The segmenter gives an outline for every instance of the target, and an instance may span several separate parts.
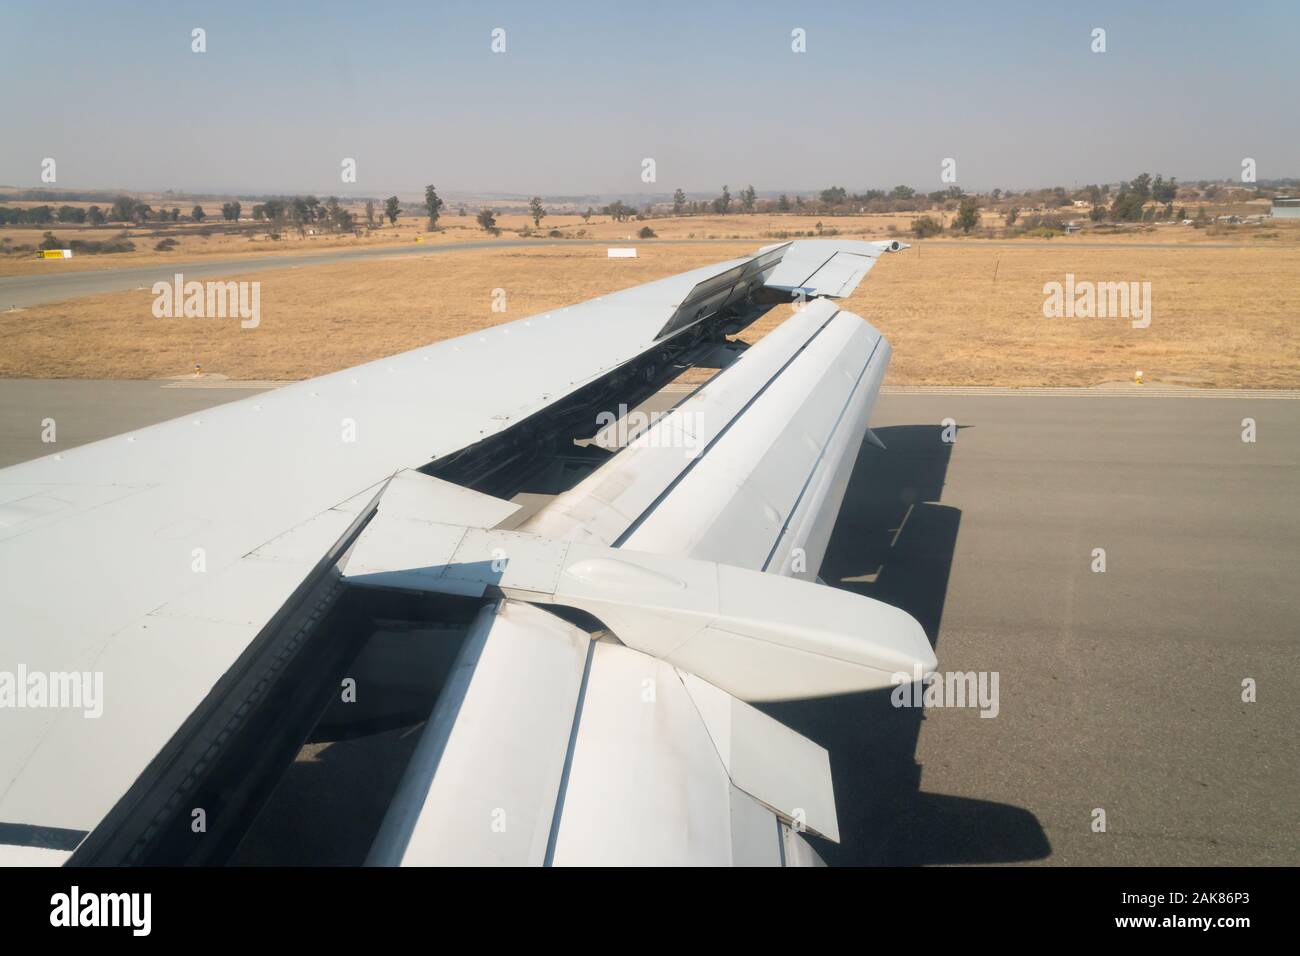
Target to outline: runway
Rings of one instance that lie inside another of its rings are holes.
[[[827,582],[896,604],[918,617],[935,643],[941,670],[999,675],[996,717],[971,707],[895,708],[888,692],[764,707],[830,749],[843,842],[817,846],[831,864],[936,864],[1036,862],[1079,865],[1300,864],[1300,815],[1291,797],[1300,778],[1300,666],[1297,662],[1300,562],[1300,403],[1261,395],[1206,394],[1194,399],[1054,390],[1052,394],[910,389],[881,394],[871,426],[888,450],[863,447],[821,575]],[[0,466],[256,393],[239,388],[164,388],[157,382],[0,381]],[[39,440],[46,416],[58,422],[57,445]],[[1257,701],[1242,702],[1243,681],[1254,681]],[[1246,418],[1255,420],[1255,442],[1241,440]]]
[[[46,275],[0,277],[0,309],[19,308],[102,293],[151,287],[157,281],[172,282],[177,271],[183,273],[187,279],[203,280],[276,269],[285,269],[377,258],[435,255],[447,251],[547,244],[538,240],[487,239],[473,242],[437,244],[426,243],[398,246],[347,248],[320,253],[288,253],[277,255],[201,259],[160,263],[156,265],[97,270],[56,272],[63,260],[51,260],[52,272]]]
[[[973,863],[1041,860],[1062,865],[1300,863],[1300,815],[1289,796],[1300,778],[1298,637],[1300,557],[1300,403],[1267,399],[946,395],[882,394],[871,425],[889,451],[864,448],[821,575],[828,581],[906,608],[927,627],[943,672],[999,672],[1000,708],[994,719],[971,709],[898,710],[882,699],[781,705],[772,710],[831,749],[845,844],[824,850],[829,862]],[[959,426],[954,444],[944,444],[939,424],[949,417]],[[1242,703],[1243,680],[1256,681],[1258,702]],[[1242,419],[1256,422],[1256,442],[1242,442]],[[1105,549],[1105,572],[1092,571],[1097,548]],[[1092,832],[1098,809],[1105,811],[1105,832]]]

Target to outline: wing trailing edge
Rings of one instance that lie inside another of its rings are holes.
[[[768,289],[806,298],[823,297],[841,298],[851,295],[882,254],[904,250],[909,246],[896,240],[876,241],[834,240],[797,240],[784,247],[781,260],[768,276],[765,284]]]
[[[504,599],[484,607],[475,622],[437,707],[424,728],[366,861],[370,865],[796,865],[820,862],[800,833],[809,831],[837,841],[839,834],[827,751],[703,680],[653,657],[605,639],[592,641],[588,633],[535,606]]]

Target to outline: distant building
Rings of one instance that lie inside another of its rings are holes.
[[[1271,215],[1275,218],[1295,218],[1300,219],[1300,197],[1275,197],[1272,204]]]

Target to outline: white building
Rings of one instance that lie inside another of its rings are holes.
[[[1275,218],[1295,218],[1300,219],[1300,197],[1274,197],[1271,214]]]

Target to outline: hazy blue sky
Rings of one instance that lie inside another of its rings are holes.
[[[963,2],[600,3],[272,2],[149,3],[4,0],[0,31],[5,80],[0,89],[0,184],[39,187],[41,158],[56,158],[59,186],[73,188],[300,190],[344,194],[413,193],[432,181],[445,191],[572,193],[707,190],[753,183],[757,189],[808,190],[835,183],[854,189],[905,183],[928,190],[940,188],[940,160],[955,157],[959,184],[974,189],[1114,181],[1147,170],[1186,179],[1238,176],[1243,156],[1257,159],[1259,178],[1300,175],[1300,2],[1203,3]],[[657,160],[658,184],[646,187],[639,177],[644,156]],[[357,185],[340,184],[341,158],[358,160]],[[190,52],[193,27],[207,29],[207,53]],[[494,27],[506,29],[507,53],[489,51]],[[807,53],[791,52],[791,29],[807,32]],[[1089,50],[1094,27],[1106,29],[1106,53]]]

